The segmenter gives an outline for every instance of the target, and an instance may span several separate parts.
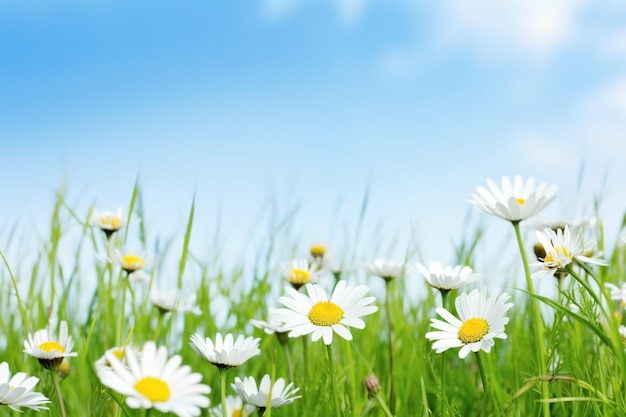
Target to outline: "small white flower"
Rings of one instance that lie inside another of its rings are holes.
[[[511,179],[505,176],[501,179],[501,188],[491,179],[487,179],[489,190],[481,186],[477,187],[477,194],[473,194],[469,202],[482,212],[493,215],[512,222],[524,220],[539,213],[545,206],[555,198],[556,186],[548,184],[544,182],[535,188],[535,182],[534,178],[530,177],[525,181],[521,176],[516,176],[512,183]]]
[[[232,334],[228,334],[224,337],[219,333],[217,333],[214,342],[208,337],[204,339],[199,335],[195,334],[190,337],[190,346],[206,360],[219,368],[229,368],[239,366],[252,357],[257,355],[261,352],[258,346],[260,338],[249,337],[245,338],[242,334],[235,340]]]
[[[112,368],[111,364],[108,359],[108,356],[111,354],[115,356],[124,366],[128,366],[126,351],[127,347],[128,348],[132,349],[134,354],[136,358],[139,358],[141,354],[138,348],[127,346],[117,346],[106,350],[104,354],[100,358],[93,363],[97,373],[105,370],[109,370]]]
[[[617,287],[617,286],[611,283],[605,283],[606,288],[610,289],[610,298],[614,301],[618,301],[624,307],[626,307],[626,283],[623,283],[621,287]]]
[[[386,281],[390,281],[396,278],[401,275],[404,269],[405,265],[401,262],[391,261],[383,259],[375,259],[374,262],[367,264],[365,267],[368,273],[382,278]]]
[[[36,377],[29,377],[23,372],[18,372],[12,378],[8,364],[5,362],[0,363],[0,406],[5,405],[14,410],[21,411],[20,406],[34,410],[49,409],[42,404],[50,403],[50,400],[42,394],[33,390],[39,379]]]
[[[153,286],[150,292],[150,302],[163,313],[174,311],[179,312],[190,312],[196,315],[201,315],[201,310],[196,304],[197,294],[191,294],[185,297],[180,296],[178,290],[175,289],[166,293],[161,293],[157,287]]]
[[[584,249],[582,243],[582,234],[579,232],[572,238],[569,228],[566,224],[565,229],[557,229],[557,232],[547,227],[543,232],[537,231],[536,235],[539,242],[543,248],[545,255],[538,263],[534,263],[533,266],[541,267],[532,275],[548,275],[553,276],[557,271],[562,270],[574,260],[601,265],[609,265],[606,261],[600,259],[583,256]]]
[[[482,350],[489,353],[494,343],[494,338],[500,338],[505,339],[507,336],[503,329],[509,318],[504,316],[507,310],[512,307],[512,303],[506,303],[510,296],[505,293],[498,295],[497,291],[487,300],[486,289],[481,290],[476,289],[469,293],[462,293],[455,300],[456,310],[459,315],[458,319],[444,308],[437,308],[436,311],[445,321],[437,319],[431,319],[431,326],[438,330],[429,332],[425,335],[428,340],[434,341],[432,347],[438,353],[454,348],[460,347],[459,358],[464,358],[471,352]]]
[[[310,263],[307,259],[301,260],[292,260],[290,264],[282,263],[279,265],[284,278],[296,289],[307,283],[315,283],[318,279],[318,265],[315,263]]]
[[[127,273],[127,278],[133,282],[146,282],[150,280],[150,276],[145,272],[145,268],[149,265],[143,253],[127,251],[122,251],[115,249],[109,261],[119,266]]]
[[[102,384],[125,396],[128,407],[135,409],[149,409],[154,408],[163,413],[171,412],[180,417],[193,417],[201,415],[201,409],[209,406],[209,400],[207,396],[211,390],[209,386],[200,383],[202,376],[198,373],[192,373],[190,367],[185,365],[181,366],[182,359],[178,354],[168,358],[167,348],[163,346],[157,348],[154,342],[150,341],[145,343],[141,350],[141,358],[136,357],[135,350],[127,346],[125,350],[126,366],[111,352],[104,353],[111,366],[104,371],[97,372]]]
[[[429,262],[428,270],[424,265],[417,263],[415,266],[419,273],[429,285],[435,289],[447,291],[460,288],[481,278],[481,275],[473,272],[469,266],[443,266],[441,262],[434,262]]]
[[[61,321],[58,336],[55,335],[53,326],[50,323],[47,328],[39,330],[32,334],[29,334],[27,339],[24,343],[24,352],[38,359],[42,366],[48,369],[56,369],[65,357],[70,357],[77,356],[77,352],[71,352],[74,344],[72,336],[68,334],[67,321]]]
[[[333,332],[347,340],[352,340],[352,336],[348,327],[362,329],[366,326],[361,317],[378,311],[378,306],[368,305],[375,301],[375,297],[364,297],[370,289],[364,285],[359,285],[355,287],[349,286],[343,280],[338,282],[330,299],[322,287],[316,284],[307,284],[305,288],[308,296],[301,293],[291,288],[285,288],[289,296],[281,296],[278,301],[286,307],[275,310],[275,317],[284,324],[284,328],[290,331],[288,337],[296,337],[311,334],[311,340],[316,341],[323,337],[324,344],[332,344]]]
[[[248,404],[244,404],[242,398],[228,395],[226,398],[226,415],[230,417],[235,417],[252,416],[256,411],[256,407]],[[210,417],[223,417],[222,406],[221,404],[210,410]]]
[[[251,319],[250,322],[252,325],[265,331],[266,334],[283,333],[288,331],[284,326],[284,324],[277,318],[275,313],[276,309],[268,309],[267,321],[254,319]]]
[[[93,208],[90,218],[89,223],[90,227],[91,226],[100,228],[106,235],[109,238],[112,234],[125,226],[125,222],[122,216],[122,209],[120,208],[114,213],[109,211],[101,212],[96,208]]]
[[[284,378],[278,378],[272,385],[269,374],[265,374],[262,378],[258,388],[254,377],[246,377],[242,380],[237,376],[232,386],[242,398],[245,403],[250,404],[259,408],[265,409],[268,403],[268,394],[270,399],[270,408],[277,408],[283,405],[292,403],[296,399],[302,397],[294,395],[299,391],[299,388],[293,388],[293,382],[286,385]]]

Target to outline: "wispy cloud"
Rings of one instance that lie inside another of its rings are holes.
[[[300,0],[263,0],[261,4],[262,6],[262,16],[266,19],[272,21],[280,20],[289,16],[296,10],[300,3]]]

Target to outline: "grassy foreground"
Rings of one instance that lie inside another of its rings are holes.
[[[90,416],[147,415],[145,410],[128,409],[120,395],[101,385],[92,364],[110,347],[128,344],[140,345],[151,340],[168,348],[169,355],[180,354],[184,363],[203,375],[203,382],[212,387],[210,409],[220,404],[219,372],[189,346],[189,337],[195,333],[214,338],[216,332],[260,336],[261,355],[228,372],[228,395],[236,395],[230,386],[236,376],[260,377],[267,373],[290,380],[287,354],[293,362],[293,381],[303,397],[270,412],[278,416],[333,416],[336,398],[343,416],[383,416],[383,409],[365,387],[366,377],[375,374],[381,385],[379,398],[399,416],[468,416],[477,415],[536,416],[544,412],[541,389],[547,386],[551,416],[626,416],[624,343],[619,332],[623,306],[611,300],[604,283],[620,286],[626,278],[626,251],[622,242],[606,248],[601,222],[596,223],[592,232],[598,239],[597,249],[609,263],[608,267],[575,268],[582,281],[565,277],[561,291],[547,296],[529,294],[522,283],[511,283],[514,306],[507,312],[506,340],[498,340],[490,353],[481,352],[486,388],[474,354],[460,360],[455,349],[438,355],[425,336],[442,300],[419,276],[403,275],[383,286],[379,277],[369,276],[357,265],[343,265],[339,271],[325,275],[322,283],[330,292],[337,277],[354,284],[363,283],[369,285],[380,311],[364,318],[366,328],[352,331],[354,339],[349,342],[335,335],[331,346],[336,393],[332,391],[326,347],[321,341],[303,343],[300,338],[288,339],[285,350],[275,335],[268,335],[250,324],[250,319],[266,319],[267,307],[275,307],[287,284],[276,265],[277,248],[290,244],[280,240],[285,224],[277,221],[254,265],[242,265],[227,271],[214,253],[199,253],[189,244],[195,213],[192,201],[186,230],[181,231],[180,244],[147,241],[146,229],[153,226],[136,220],[144,218],[139,189],[135,186],[126,213],[131,213],[128,225],[108,238],[99,229],[88,226],[89,213],[76,213],[59,192],[50,220],[50,233],[35,252],[24,253],[22,260],[12,265],[4,254],[20,246],[23,238],[9,232],[0,239],[3,265],[0,271],[0,361],[8,361],[12,374],[20,371],[41,378],[35,389],[50,398],[49,410],[15,412],[0,404],[1,416],[62,415],[51,375],[33,358],[22,352],[28,334],[45,327],[49,320],[67,320],[78,356],[69,359],[70,367],[60,384],[67,416]],[[149,301],[149,288],[158,281],[160,287],[181,289],[183,293],[196,293],[201,314],[159,311]],[[128,240],[135,240],[150,256],[147,282],[131,282],[121,268],[109,260],[116,249],[123,250]],[[544,324],[545,375],[539,375],[532,300],[538,301]],[[480,231],[458,246],[458,257],[453,264],[473,264],[475,246],[482,244]],[[393,382],[390,376],[387,313],[393,324]],[[408,286],[423,286],[421,300],[409,300],[406,296]],[[522,261],[512,252],[510,269],[523,273]],[[173,275],[161,276],[166,260],[175,265]],[[60,263],[61,254],[71,254],[72,264]],[[534,241],[523,242],[531,259]],[[468,288],[490,286],[488,278]],[[453,306],[457,291],[450,292],[448,306]],[[394,387],[393,403],[389,405],[390,387]],[[305,258],[309,253],[294,253],[294,257]],[[150,416],[165,415],[151,409]],[[412,262],[429,262],[411,258]]]

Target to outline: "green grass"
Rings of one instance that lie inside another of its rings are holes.
[[[131,341],[138,346],[151,339],[168,347],[170,354],[177,354],[212,387],[211,406],[219,405],[219,377],[217,369],[203,361],[188,343],[191,334],[196,333],[212,337],[218,332],[260,336],[262,353],[227,374],[229,390],[235,376],[260,376],[274,371],[276,376],[288,379],[287,361],[277,338],[249,325],[249,319],[266,317],[267,306],[274,307],[286,284],[276,266],[285,252],[301,258],[308,254],[296,252],[297,241],[291,228],[296,209],[270,219],[268,233],[252,265],[225,266],[221,260],[218,236],[207,236],[205,241],[215,240],[207,254],[189,244],[194,231],[195,201],[191,199],[187,221],[179,236],[168,241],[149,241],[154,225],[132,221],[144,218],[140,188],[135,184],[127,212],[132,214],[130,226],[115,234],[109,243],[101,231],[87,226],[88,213],[78,213],[67,203],[63,189],[57,194],[50,218],[49,236],[41,238],[23,234],[16,227],[2,237],[3,266],[0,271],[0,322],[2,361],[8,362],[12,372],[23,371],[41,379],[36,388],[52,400],[49,411],[40,411],[41,415],[61,415],[50,374],[21,350],[28,333],[45,327],[49,316],[68,322],[78,356],[70,359],[70,373],[60,381],[68,416],[144,415],[126,407],[122,397],[101,385],[92,364],[108,348]],[[508,312],[507,340],[498,340],[490,354],[481,353],[490,391],[485,393],[474,354],[459,360],[456,350],[437,355],[424,336],[441,301],[439,295],[416,276],[402,277],[390,283],[390,310],[394,324],[395,408],[396,416],[463,416],[476,415],[535,416],[541,414],[541,384],[548,386],[551,416],[626,416],[624,341],[616,330],[621,322],[621,307],[612,304],[603,286],[607,281],[619,286],[626,277],[626,252],[622,243],[609,245],[601,239],[599,245],[610,265],[599,269],[574,268],[581,280],[570,279],[568,286],[554,296],[528,294],[521,280],[512,279],[504,286],[513,296],[514,307]],[[369,283],[380,311],[365,318],[366,329],[352,331],[355,340],[348,342],[336,336],[332,345],[337,393],[331,392],[326,348],[322,342],[309,343],[305,360],[300,339],[290,339],[287,346],[294,363],[295,383],[306,397],[271,412],[276,416],[333,416],[334,394],[338,395],[342,416],[384,416],[376,401],[368,395],[364,383],[366,376],[376,374],[381,384],[382,399],[388,398],[389,372],[384,286],[378,277],[366,277],[362,269],[346,268],[341,277],[351,283]],[[172,277],[160,280],[187,292],[196,291],[202,315],[172,313],[162,316],[148,301],[148,289],[168,260],[175,265]],[[97,259],[110,244],[121,248],[131,238],[153,255],[151,284],[129,284],[120,268]],[[476,257],[484,235],[482,227],[468,233],[456,247],[456,262],[473,266],[485,261]],[[537,350],[531,299],[539,304],[544,323],[544,340],[547,375],[538,375]],[[522,261],[515,254],[515,235],[511,228],[511,277],[523,277]],[[366,193],[352,244],[354,248],[360,248],[359,235],[367,203]],[[408,286],[424,286],[419,301],[406,297]],[[413,246],[405,249],[407,259],[418,261],[419,242],[412,242]],[[362,259],[357,252],[339,254],[355,266]],[[2,416],[35,415],[35,411],[13,412],[2,406]],[[9,249],[15,262],[11,265],[5,256]],[[304,361],[307,360],[308,379],[304,381]],[[524,242],[530,257],[533,242]],[[580,311],[573,313],[569,304],[576,303]],[[440,384],[442,367],[445,371],[445,385]],[[598,235],[603,237],[602,222],[598,223]],[[451,292],[449,306],[458,294]],[[162,415],[154,410],[150,416]]]

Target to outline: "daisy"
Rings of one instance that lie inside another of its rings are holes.
[[[305,258],[304,260],[294,260],[289,264],[281,263],[280,268],[284,278],[295,288],[298,289],[304,284],[317,282],[318,278],[317,264],[308,262]]]
[[[445,321],[437,319],[431,319],[431,326],[438,330],[426,333],[427,340],[435,341],[431,347],[440,353],[451,348],[460,347],[459,356],[462,359],[466,357],[470,351],[475,352],[482,350],[489,352],[494,344],[494,338],[506,339],[507,335],[504,331],[504,326],[510,320],[503,315],[513,304],[505,302],[510,298],[508,294],[504,293],[499,295],[496,291],[487,300],[486,289],[480,290],[476,289],[468,293],[462,293],[455,301],[456,309],[460,317],[457,318],[444,308],[437,308],[436,311]]]
[[[206,360],[221,369],[240,366],[250,358],[259,354],[261,349],[257,348],[261,338],[245,337],[241,335],[235,340],[232,334],[227,334],[223,337],[217,332],[214,343],[210,338],[203,338],[197,334],[192,335],[190,345],[197,352]]]
[[[47,369],[56,369],[64,359],[62,358],[77,356],[77,353],[71,351],[74,343],[71,335],[69,335],[66,321],[61,321],[58,336],[56,338],[52,324],[49,324],[47,328],[39,330],[32,334],[29,334],[27,339],[24,343],[24,352],[34,357]]]
[[[145,343],[141,350],[141,358],[136,357],[135,350],[129,347],[125,348],[125,354],[127,365],[123,364],[113,352],[104,353],[111,366],[110,370],[98,373],[101,383],[126,397],[126,403],[130,408],[155,409],[164,413],[171,412],[180,417],[197,416],[201,415],[201,408],[209,407],[209,400],[207,396],[211,390],[209,386],[200,383],[202,376],[198,373],[192,373],[190,367],[185,365],[181,366],[181,358],[178,354],[168,358],[167,348],[163,346],[157,348],[154,342],[150,341]]]
[[[326,252],[326,247],[323,245],[319,244],[315,244],[310,247],[310,253],[313,259],[317,259],[315,260],[321,259],[325,256]]]
[[[398,277],[402,273],[404,268],[404,264],[400,262],[390,261],[382,259],[377,259],[373,262],[368,264],[365,267],[368,273],[382,278],[386,281],[390,281]]]
[[[556,186],[542,183],[536,188],[534,178],[530,177],[525,181],[521,176],[516,176],[512,182],[510,178],[506,177],[502,177],[500,188],[492,179],[487,179],[489,190],[481,186],[477,187],[477,194],[473,194],[469,202],[482,212],[493,215],[512,222],[518,222],[533,216],[540,212],[545,206],[555,198]]]
[[[554,276],[557,271],[561,271],[575,260],[582,262],[600,265],[608,265],[608,262],[600,259],[583,256],[584,249],[582,243],[582,236],[581,231],[572,238],[569,228],[566,224],[565,229],[557,229],[557,232],[549,228],[544,229],[543,232],[537,231],[536,235],[539,242],[543,248],[545,255],[538,263],[532,265],[541,267],[532,275],[547,275]]]
[[[284,333],[289,332],[285,328],[283,323],[277,318],[275,313],[277,309],[269,309],[267,314],[268,320],[266,321],[262,320],[252,319],[250,321],[251,324],[256,327],[263,330],[267,334]]]
[[[231,385],[238,393],[245,403],[255,406],[264,411],[268,403],[268,395],[270,408],[277,408],[283,405],[292,403],[296,399],[302,397],[294,395],[299,391],[299,388],[293,388],[293,382],[286,385],[284,378],[278,378],[272,385],[269,373],[265,374],[262,378],[258,388],[254,377],[246,377],[242,380],[238,377],[235,378],[235,382]]]
[[[178,290],[175,289],[166,293],[161,293],[157,287],[153,286],[151,289],[149,298],[151,302],[161,313],[165,313],[173,311],[180,312],[190,312],[196,315],[201,315],[201,310],[196,304],[197,294],[191,294],[185,298],[179,295]]]
[[[240,397],[230,396],[226,396],[226,415],[229,417],[242,417],[251,416],[257,409],[253,406],[248,404],[244,404]],[[220,405],[210,410],[210,417],[223,417],[222,405]]]
[[[37,411],[41,409],[49,409],[42,404],[50,403],[50,400],[42,394],[32,390],[39,380],[37,377],[28,377],[24,372],[18,372],[12,378],[7,361],[0,363],[0,406],[5,405],[14,410],[21,411],[20,407],[30,408]]]
[[[430,261],[428,268],[418,262],[415,266],[419,273],[430,286],[441,291],[448,291],[460,288],[481,278],[481,275],[473,272],[469,266],[443,266],[441,262]]]
[[[611,283],[605,283],[605,287],[609,289],[610,293],[610,298],[614,301],[618,301],[622,307],[626,307],[626,283],[623,283],[621,287],[617,287],[617,286]]]
[[[111,256],[110,261],[115,264],[120,266],[126,273],[128,279],[134,282],[142,282],[149,281],[149,276],[143,269],[148,265],[143,253],[126,251],[122,252],[116,249]]]
[[[295,337],[310,334],[313,342],[322,338],[326,346],[331,344],[334,332],[348,341],[353,339],[348,327],[363,329],[366,325],[360,317],[376,312],[379,308],[370,304],[375,301],[375,297],[364,297],[369,290],[366,285],[350,286],[343,280],[338,282],[330,299],[322,287],[316,284],[307,284],[305,288],[308,296],[300,293],[292,288],[285,288],[289,296],[281,296],[278,301],[286,307],[277,309],[275,313],[277,320],[283,322],[285,329],[289,331],[289,337]]]
[[[115,356],[124,366],[128,366],[126,351],[127,347],[128,348],[132,349],[134,354],[135,358],[139,358],[141,354],[138,348],[134,347],[124,346],[117,346],[106,350],[104,354],[100,358],[93,363],[97,373],[102,371],[111,370],[112,366],[107,357],[111,354]]]
[[[109,211],[101,212],[96,208],[93,208],[90,218],[89,223],[90,226],[97,227],[101,229],[109,239],[113,233],[114,233],[125,226],[125,222],[122,216],[122,209],[118,208],[117,212],[114,213]]]

